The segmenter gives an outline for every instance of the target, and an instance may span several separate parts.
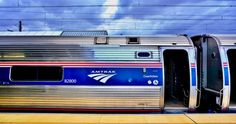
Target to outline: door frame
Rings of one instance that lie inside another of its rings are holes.
[[[163,68],[163,86],[161,98],[160,103],[161,101],[160,105],[164,110],[165,108],[165,76],[164,59],[164,54],[163,54],[165,50],[182,50],[186,51],[188,55],[189,65],[190,86],[189,89],[190,89],[189,96],[189,104],[188,109],[190,109],[195,110],[197,106],[198,102],[198,98],[197,97],[199,92],[197,82],[198,82],[197,73],[197,65],[196,56],[196,52],[194,48],[195,47],[160,47],[162,68]]]

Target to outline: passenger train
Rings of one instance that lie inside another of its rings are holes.
[[[206,110],[221,111],[236,110],[236,93],[233,89],[236,85],[236,63],[236,45],[236,36],[232,35],[198,35],[191,37],[184,35],[166,35],[144,36],[127,36],[97,35],[75,36],[49,35],[0,35],[0,111],[54,111],[97,112],[159,112],[171,110],[176,111],[195,111]]]
[[[196,109],[200,102],[198,98],[200,91],[197,84],[197,73],[196,54],[194,46],[190,38],[186,36],[182,35],[140,36],[91,36],[20,36],[0,36],[0,110],[5,111],[27,110],[32,111],[67,111],[92,112],[156,112],[175,109],[188,111]]]

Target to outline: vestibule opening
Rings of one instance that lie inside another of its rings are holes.
[[[189,62],[188,53],[184,50],[165,50],[163,54],[164,56],[165,79],[165,107],[188,107],[189,103],[190,85],[190,79],[189,66]]]
[[[236,106],[236,89],[233,88],[236,88],[236,49],[230,49],[232,50],[228,50],[227,52],[229,63],[230,70],[230,74],[231,86],[230,85],[231,89],[230,102],[230,106]]]

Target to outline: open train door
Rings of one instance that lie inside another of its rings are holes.
[[[223,63],[224,74],[225,80],[224,78],[225,86],[224,90],[225,92],[223,102],[224,106],[229,108],[230,111],[236,111],[236,73],[236,36],[234,35],[215,35],[216,39],[219,41],[220,45],[220,50]]]
[[[198,97],[197,82],[197,74],[195,52],[193,45],[191,43],[190,39],[186,38],[185,40],[174,43],[160,47],[163,58],[164,72],[164,110],[167,112],[174,112],[172,111],[178,112],[195,110],[197,106],[198,102],[197,95]]]
[[[229,87],[228,76],[229,78],[228,71],[228,65],[226,59],[225,53],[219,41],[216,37],[209,35],[201,35],[197,36],[191,37],[194,44],[197,49],[198,59],[198,66],[199,84],[201,88],[201,110],[204,110],[217,111],[226,109],[228,107]]]

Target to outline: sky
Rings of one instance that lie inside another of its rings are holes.
[[[144,35],[167,34],[187,34],[191,35],[196,34],[212,33],[217,34],[231,34],[236,33],[236,0],[0,0],[0,31],[18,31],[18,25],[19,21],[23,21],[23,31],[70,31],[93,30],[107,30],[109,34],[122,35]]]

